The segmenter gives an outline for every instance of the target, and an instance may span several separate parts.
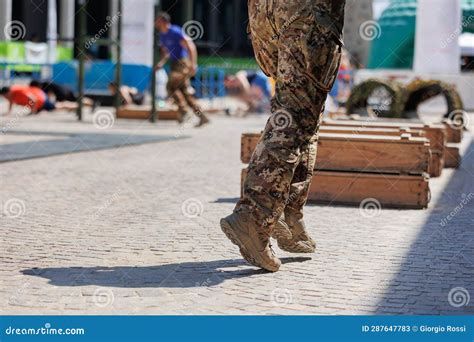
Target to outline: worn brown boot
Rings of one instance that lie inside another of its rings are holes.
[[[265,234],[257,232],[257,224],[251,219],[249,214],[244,212],[238,211],[225,218],[221,219],[220,224],[222,230],[233,243],[239,247],[242,257],[248,262],[253,265],[271,272],[277,272],[282,262],[274,255],[269,243],[270,237]]]
[[[202,113],[199,117],[200,119],[199,123],[195,126],[197,127],[200,127],[204,125],[209,123],[211,121],[203,114]]]
[[[285,213],[276,224],[271,236],[277,240],[279,248],[287,252],[294,253],[314,253],[316,249],[316,243],[309,235],[305,226],[304,220],[290,213]],[[281,232],[286,230],[288,226],[292,238],[285,237]]]

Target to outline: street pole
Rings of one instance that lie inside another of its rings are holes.
[[[121,45],[122,29],[122,0],[118,0],[118,9],[117,16],[118,14],[117,26],[116,39],[115,43],[116,47],[116,73],[115,77],[116,81],[117,89],[115,93],[114,102],[116,114],[117,115],[121,102],[120,90],[122,83],[122,49]]]
[[[150,115],[150,122],[154,123],[158,119],[156,114],[157,110],[156,105],[156,91],[157,93],[156,84],[156,73],[154,68],[158,62],[159,53],[158,50],[159,32],[154,24],[153,45],[153,60],[151,80],[151,87],[152,107]],[[158,14],[161,9],[161,5],[159,0],[156,0],[154,7],[154,14],[155,21]]]
[[[87,23],[86,12],[86,0],[79,0],[79,5],[80,7],[78,16],[79,16],[78,30],[79,32],[78,55],[79,61],[78,84],[78,88],[79,96],[78,100],[77,117],[78,121],[82,121],[83,113],[83,100],[84,96],[85,76],[85,57],[86,52],[85,45],[85,41],[87,32],[86,27]]]

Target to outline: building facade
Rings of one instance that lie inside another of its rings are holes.
[[[182,25],[191,20],[199,22],[202,26],[202,38],[196,41],[198,47],[201,54],[219,57],[253,57],[252,45],[247,35],[248,16],[246,0],[160,0],[161,10],[168,12],[176,24]],[[56,1],[58,16],[58,31],[59,41],[65,44],[73,44],[73,40],[77,37],[77,21],[75,15],[79,7],[79,0],[47,0],[43,1],[31,0],[14,1],[10,0],[0,0],[0,27],[4,27],[9,21],[14,20],[22,22],[26,29],[24,40],[35,38],[41,41],[46,41],[47,23],[47,7],[49,1]],[[345,40],[346,46],[352,56],[362,64],[366,63],[370,45],[369,41],[363,39],[359,33],[360,24],[372,19],[372,0],[347,0],[347,9],[345,33]],[[104,27],[108,16],[113,17],[117,11],[117,0],[87,0],[87,31],[89,35],[93,35]],[[96,58],[110,58],[111,54],[108,47],[100,46],[91,51]],[[4,30],[0,30],[0,40],[5,40]],[[107,37],[114,35],[114,28],[107,33]]]

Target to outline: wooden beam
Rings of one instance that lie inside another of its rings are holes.
[[[316,170],[327,170],[388,173],[413,174],[421,174],[428,172],[429,168],[431,155],[428,140],[422,137],[412,137],[406,134],[402,137],[396,136],[357,135],[321,133],[318,142],[318,156],[316,164]],[[242,134],[241,143],[241,159],[243,163],[249,163],[251,156],[257,145],[261,134]]]
[[[312,202],[334,205],[349,205],[360,206],[364,201],[369,199],[376,203],[378,202],[382,208],[415,209],[420,209],[427,208],[430,200],[429,179],[426,175],[397,175],[377,174],[346,172],[335,172],[321,171],[315,173],[313,177],[309,193],[309,200]],[[245,168],[242,172],[242,186],[246,175],[247,171]]]

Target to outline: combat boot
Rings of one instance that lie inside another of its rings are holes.
[[[199,117],[200,121],[199,122],[196,126],[196,127],[200,127],[204,125],[209,123],[211,121],[203,114],[202,113]]]
[[[257,224],[251,219],[250,214],[240,211],[236,212],[225,218],[221,219],[220,224],[222,230],[231,241],[239,247],[242,257],[248,262],[253,265],[271,272],[277,272],[282,262],[274,255],[269,242],[270,236],[263,232],[257,232]]]
[[[305,226],[304,220],[290,213],[285,213],[277,222],[271,236],[276,239],[278,244],[279,248],[287,252],[294,253],[314,253],[316,249],[316,243],[309,235]],[[288,227],[292,237],[290,238],[285,237],[282,231],[285,231]]]

